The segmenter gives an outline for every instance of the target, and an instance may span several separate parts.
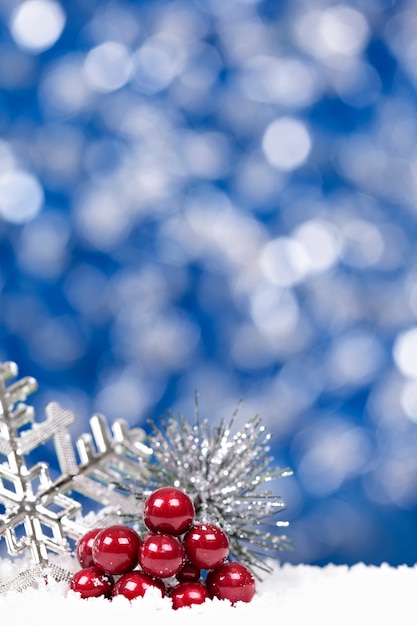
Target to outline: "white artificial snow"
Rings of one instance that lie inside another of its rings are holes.
[[[256,593],[251,603],[239,603],[233,607],[228,601],[210,600],[201,605],[173,610],[169,598],[162,598],[157,591],[149,591],[145,597],[129,602],[126,598],[119,596],[110,601],[103,598],[82,599],[68,588],[68,584],[56,581],[20,592],[14,591],[0,597],[0,626],[55,626],[59,624],[78,626],[119,626],[126,624],[146,626],[217,626],[246,623],[259,625],[296,626],[380,626],[391,624],[399,626],[417,625],[417,566],[367,566],[360,563],[351,567],[328,565],[322,568],[306,565],[277,564],[274,571],[258,584]],[[20,570],[23,562],[15,563],[3,558],[0,562],[0,578],[4,582]]]

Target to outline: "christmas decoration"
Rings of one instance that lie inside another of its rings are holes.
[[[51,576],[57,580],[69,580],[70,572],[49,560],[49,553],[68,554],[71,549],[70,541],[79,539],[89,528],[80,503],[72,494],[77,493],[88,503],[93,503],[99,510],[95,512],[94,521],[97,526],[109,526],[120,514],[137,515],[138,503],[136,497],[116,489],[115,483],[122,481],[127,474],[145,478],[146,468],[144,461],[152,452],[143,442],[145,434],[141,429],[129,430],[122,420],[114,422],[111,433],[104,416],[94,415],[90,421],[92,435],[88,433],[79,437],[76,443],[79,460],[75,454],[68,429],[75,420],[73,412],[63,409],[55,402],[46,406],[46,419],[36,424],[34,409],[24,403],[28,395],[37,389],[37,382],[29,376],[9,385],[9,380],[17,377],[18,369],[14,362],[0,363],[0,487],[0,503],[3,509],[0,515],[0,538],[4,536],[9,554],[14,556],[30,549],[32,565],[20,573],[17,578],[0,584],[0,594],[12,589],[22,589],[36,583],[41,577]],[[26,459],[29,454],[50,439],[52,438],[60,471],[58,479],[53,479],[47,463],[40,461],[31,466]]]
[[[94,565],[82,569],[76,572],[72,577],[70,581],[70,589],[79,593],[82,598],[97,597],[103,596],[106,597],[110,597],[114,586],[114,580],[113,576],[105,572],[98,567]]]
[[[186,560],[184,565],[181,570],[177,573],[175,577],[180,582],[194,582],[199,580],[201,576],[201,570],[190,563],[188,558],[186,555]]]
[[[92,548],[94,540],[97,535],[103,528],[93,528],[85,533],[77,543],[76,548],[76,555],[78,560],[82,567],[88,567],[94,564],[92,553]]]
[[[151,588],[157,587],[163,596],[170,595],[173,609],[200,604],[213,597],[228,600],[233,604],[239,601],[250,602],[256,590],[255,579],[251,571],[243,564],[233,561],[225,562],[229,555],[229,543],[226,533],[213,524],[198,523],[193,515],[189,521],[190,502],[189,496],[177,488],[167,487],[158,489],[148,496],[142,512],[142,520],[148,530],[142,538],[129,525],[115,525],[102,529],[94,536],[91,529],[79,540],[76,553],[88,561],[91,551],[92,565],[82,568],[73,575],[70,581],[70,589],[80,594],[81,598],[95,596],[113,597],[120,594],[131,600],[144,595]],[[162,529],[174,520],[173,533],[153,532],[148,525],[154,527],[155,519],[149,513],[155,506],[158,512],[157,523]],[[178,533],[178,524],[182,525],[186,516],[187,522],[184,533]]]
[[[195,567],[206,570],[216,568],[220,566],[225,561],[229,554],[229,541],[226,534],[216,525],[203,523],[194,525],[185,535],[183,542],[187,555],[190,561]]]
[[[166,589],[164,584],[161,580],[139,571],[134,571],[123,574],[116,582],[112,592],[112,596],[121,595],[132,601],[135,598],[144,596],[148,589],[158,589],[163,597],[166,595]]]
[[[144,572],[152,576],[163,578],[168,578],[178,573],[183,567],[185,560],[185,552],[182,544],[176,536],[162,533],[149,533],[144,539],[139,550],[139,563]]]
[[[213,570],[208,573],[206,581],[206,585],[212,597],[216,597],[222,600],[228,600],[233,604],[240,601],[247,602],[251,601],[256,591],[256,585],[254,577],[251,571],[243,564],[236,562],[228,562],[223,564],[218,568]]]
[[[134,568],[138,562],[138,555],[142,540],[133,528],[123,525],[112,525],[101,530],[96,536],[92,544],[92,557],[94,564],[107,573],[114,575],[122,574]]]
[[[56,580],[72,580],[72,572],[49,558],[51,552],[58,555],[74,555],[73,543],[80,565],[84,568],[100,566],[100,557],[93,558],[94,544],[99,551],[97,538],[106,528],[129,525],[143,537],[137,550],[139,564],[148,575],[160,578],[175,576],[178,582],[198,582],[202,570],[217,568],[227,555],[251,568],[272,571],[268,561],[289,545],[287,537],[271,531],[270,526],[286,526],[287,522],[272,522],[273,515],[286,507],[281,498],[260,489],[274,478],[290,475],[291,471],[273,468],[269,454],[269,436],[257,417],[249,421],[240,432],[231,434],[235,414],[229,423],[222,422],[218,427],[210,427],[208,421],[200,421],[197,409],[194,424],[190,425],[180,416],[176,419],[171,413],[159,428],[153,421],[148,436],[142,428],[129,429],[123,420],[116,421],[110,429],[103,415],[94,415],[90,420],[91,433],[84,433],[72,444],[69,428],[75,421],[75,414],[52,401],[45,407],[46,419],[35,422],[35,410],[25,403],[28,395],[37,389],[37,382],[29,376],[10,384],[18,373],[17,365],[11,362],[0,364],[0,476],[0,537],[4,537],[9,555],[14,556],[28,550],[32,561],[15,579],[0,582],[0,594],[12,589],[21,590],[51,576]],[[51,469],[46,462],[28,463],[29,455],[51,439],[57,460],[58,477],[52,477],[57,468]],[[204,538],[204,528],[215,529],[212,547],[205,546],[206,560],[198,559],[202,544],[208,540],[208,535]],[[110,558],[108,554],[101,548],[101,558]],[[109,570],[109,563],[102,563],[104,569]]]
[[[196,604],[202,604],[207,600],[212,598],[206,586],[200,582],[182,582],[172,589],[170,594],[173,609],[176,610],[183,607],[187,607]]]
[[[190,497],[179,489],[171,487],[163,487],[154,491],[145,501],[143,511],[143,519],[145,524],[151,531],[158,532],[167,532],[173,535],[181,535],[190,528],[194,519],[195,512],[193,503]]]
[[[161,419],[159,428],[153,420],[149,422],[150,432],[146,440],[147,444],[152,450],[152,455],[145,459],[149,477],[146,482],[134,477],[118,486],[125,489],[142,501],[155,489],[173,485],[188,494],[193,501],[196,517],[201,522],[213,523],[221,528],[228,536],[231,556],[254,570],[256,576],[260,579],[260,572],[272,572],[271,560],[276,559],[282,550],[292,548],[288,536],[277,534],[277,528],[289,526],[286,521],[274,521],[274,516],[287,508],[281,497],[263,488],[275,479],[292,475],[291,469],[274,467],[269,445],[271,436],[257,415],[249,420],[242,429],[233,434],[233,427],[237,414],[237,410],[229,422],[223,421],[217,426],[212,426],[207,419],[200,420],[198,399],[196,395],[194,423],[189,424],[182,415],[175,416],[169,411],[167,419]]]

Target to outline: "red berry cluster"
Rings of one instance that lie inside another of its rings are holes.
[[[174,487],[163,487],[154,491],[145,501],[143,511],[143,521],[148,530],[142,538],[132,527],[125,525],[115,525],[90,530],[77,542],[76,553],[81,569],[74,573],[70,582],[70,588],[85,598],[103,596],[111,598],[121,594],[130,600],[142,596],[151,588],[157,588],[163,597],[169,595],[174,609],[201,603],[210,598],[228,599],[234,605],[237,601],[250,602],[255,594],[255,580],[251,571],[241,563],[227,560],[229,556],[229,539],[218,525],[196,522],[193,502],[187,494]]]

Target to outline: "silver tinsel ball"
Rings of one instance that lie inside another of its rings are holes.
[[[240,431],[232,433],[236,412],[228,422],[223,421],[216,427],[207,420],[201,420],[197,409],[194,423],[188,423],[182,415],[175,416],[169,411],[166,419],[162,419],[158,427],[155,422],[150,422],[151,430],[147,442],[153,453],[147,461],[148,481],[140,484],[133,479],[126,487],[143,502],[147,495],[157,488],[170,485],[181,489],[193,498],[197,521],[216,523],[227,533],[230,543],[230,556],[255,570],[272,571],[269,561],[278,558],[280,551],[291,547],[289,537],[278,533],[278,528],[288,526],[288,522],[277,521],[273,518],[287,507],[282,498],[264,487],[274,479],[291,475],[292,470],[274,467],[269,444],[271,436],[257,415],[248,421]]]

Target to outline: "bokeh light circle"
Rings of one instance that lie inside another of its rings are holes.
[[[10,30],[13,37],[17,44],[29,52],[36,54],[40,53],[52,47],[60,37],[64,27],[66,19],[65,14],[61,5],[53,0],[27,0],[18,6],[12,14],[10,22]]]

